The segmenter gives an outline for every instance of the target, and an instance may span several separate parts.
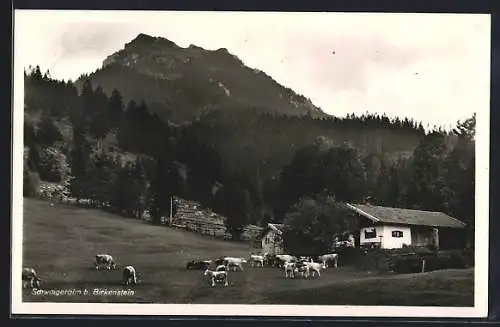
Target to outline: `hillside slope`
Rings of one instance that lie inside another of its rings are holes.
[[[22,301],[78,302],[183,303],[228,304],[272,303],[276,304],[303,303],[306,298],[309,304],[365,304],[368,298],[371,304],[406,305],[473,305],[473,274],[468,270],[435,272],[427,274],[375,276],[367,272],[344,267],[323,272],[320,279],[285,279],[281,270],[274,268],[251,268],[245,265],[244,272],[230,273],[230,286],[211,288],[202,271],[186,271],[185,266],[187,260],[216,258],[223,255],[248,257],[252,250],[247,244],[216,240],[191,233],[163,227],[149,225],[137,220],[120,217],[97,210],[84,209],[71,205],[56,205],[51,207],[45,202],[25,198],[23,224],[23,267],[34,267],[42,278],[42,290],[88,290],[90,295],[34,295],[25,289]],[[120,285],[122,271],[96,271],[93,265],[96,253],[109,253],[114,256],[119,267],[131,264],[136,268],[140,284],[127,287]],[[120,290],[130,290],[134,293],[125,296],[109,295],[93,295],[93,289],[113,291]],[[411,297],[401,295],[401,288],[411,293]],[[386,287],[393,282],[397,287]],[[407,302],[398,302],[402,297]]]

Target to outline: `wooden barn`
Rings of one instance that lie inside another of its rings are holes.
[[[284,252],[283,241],[281,236],[282,232],[283,224],[268,223],[267,227],[263,231],[263,236],[261,241],[262,247],[262,252],[272,254],[283,254]]]

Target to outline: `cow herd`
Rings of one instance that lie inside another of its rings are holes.
[[[186,269],[204,270],[204,276],[209,278],[212,288],[218,283],[228,287],[228,273],[231,271],[244,271],[243,264],[248,262],[251,267],[272,267],[279,268],[284,270],[285,278],[297,278],[295,277],[308,278],[317,275],[318,279],[321,275],[321,271],[326,270],[331,261],[334,267],[338,267],[338,253],[332,253],[319,256],[315,258],[308,256],[295,256],[284,254],[273,255],[265,253],[263,254],[251,254],[248,260],[240,257],[221,257],[214,260],[210,259],[206,260],[191,260],[186,265]]]
[[[217,283],[229,286],[228,277],[229,272],[244,271],[243,264],[249,263],[251,267],[271,267],[283,269],[285,278],[307,278],[316,276],[319,278],[322,271],[327,269],[330,262],[333,262],[334,267],[338,267],[338,253],[333,253],[327,254],[316,257],[306,256],[294,256],[286,254],[251,254],[248,260],[241,257],[220,257],[214,260],[192,260],[186,263],[186,269],[191,270],[204,270],[203,276],[208,278],[213,288]],[[23,268],[22,273],[23,288],[40,288],[41,279],[33,268]],[[95,257],[95,270],[116,270],[117,266],[113,257],[108,254],[97,254]],[[137,273],[133,266],[128,265],[123,268],[122,279],[122,284],[126,285],[133,284],[137,284]]]

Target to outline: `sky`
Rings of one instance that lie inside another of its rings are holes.
[[[24,67],[39,65],[43,71],[48,69],[53,78],[75,80],[83,73],[89,73],[99,68],[106,57],[121,49],[140,33],[167,38],[183,48],[192,44],[211,50],[224,48],[241,59],[245,65],[262,70],[281,84],[308,98],[325,112],[337,116],[344,116],[350,113],[385,113],[391,117],[409,117],[422,122],[424,127],[438,125],[448,128],[478,112],[489,110],[490,76],[490,16],[483,14],[304,13],[198,12],[70,11],[41,11],[15,10],[15,61]]]

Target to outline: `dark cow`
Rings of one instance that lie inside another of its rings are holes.
[[[217,258],[214,262],[216,266],[223,265],[227,265],[227,262],[224,257],[221,257]]]
[[[108,254],[97,254],[95,257],[95,267],[97,271],[101,268],[103,268],[107,270],[113,270],[117,269],[117,266],[112,256]]]
[[[212,262],[212,260],[192,260],[186,263],[186,269],[191,270],[205,270],[209,268]]]
[[[277,258],[276,255],[272,254],[265,254],[264,257],[264,265],[270,267],[277,267],[279,263]]]

